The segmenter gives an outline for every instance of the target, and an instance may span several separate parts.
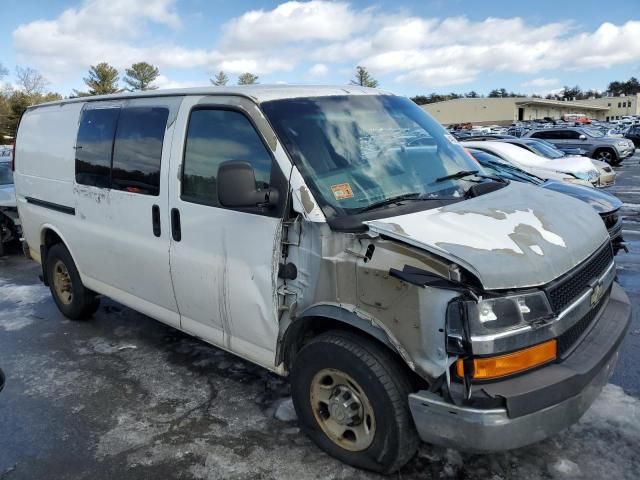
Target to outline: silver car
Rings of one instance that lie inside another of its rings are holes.
[[[586,156],[614,165],[621,163],[624,159],[633,155],[635,150],[635,147],[632,141],[625,138],[607,137],[600,131],[594,128],[584,127],[564,127],[562,128],[550,128],[542,130],[536,130],[526,133],[523,137],[542,139],[554,144],[561,149],[568,148],[579,148],[586,151]]]

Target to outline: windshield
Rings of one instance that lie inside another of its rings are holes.
[[[461,199],[473,182],[483,181],[471,173],[479,170],[478,166],[442,127],[409,99],[387,95],[352,95],[280,100],[262,103],[262,108],[319,202],[328,218],[364,212],[370,207],[386,200],[406,196],[416,199],[433,198]],[[450,178],[442,178],[454,174],[460,175]]]
[[[594,128],[583,128],[584,132],[588,135],[595,138],[599,138],[605,136],[602,132]]]
[[[0,162],[0,185],[6,185],[13,184],[13,173],[11,168],[11,164],[8,162]]]
[[[566,155],[554,147],[550,146],[545,143],[539,142],[527,142],[527,145],[538,154],[547,158],[552,159],[562,158]]]

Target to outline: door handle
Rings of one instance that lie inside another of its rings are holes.
[[[176,208],[171,209],[171,227],[172,237],[174,241],[179,242],[181,238],[180,211]]]
[[[153,233],[156,237],[160,237],[161,233],[160,212],[159,206],[157,205],[153,205],[152,208],[152,223]]]

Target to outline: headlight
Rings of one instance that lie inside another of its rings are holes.
[[[625,141],[618,141],[617,144],[617,146],[623,147],[628,146],[628,143]]]
[[[524,294],[489,298],[482,298],[477,302],[469,302],[468,311],[472,332],[476,334],[493,333],[497,330],[506,330],[526,325],[548,320],[553,314],[546,295],[542,291]]]

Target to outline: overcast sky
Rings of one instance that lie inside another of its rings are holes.
[[[634,75],[640,77],[640,5],[637,0],[620,0],[613,2],[559,1],[416,1],[274,2],[242,0],[3,0],[0,21],[0,62],[13,73],[15,65],[35,67],[50,81],[49,89],[68,95],[73,88],[84,89],[82,79],[90,65],[106,61],[121,69],[140,60],[158,65],[162,75],[156,83],[162,88],[205,85],[218,69],[226,71],[234,84],[239,73],[250,71],[260,76],[260,83],[348,83],[356,65],[367,66],[383,88],[403,94],[476,90],[482,94],[497,86],[524,93],[546,93],[567,84],[578,84],[584,89],[604,89],[610,80],[625,80]]]

